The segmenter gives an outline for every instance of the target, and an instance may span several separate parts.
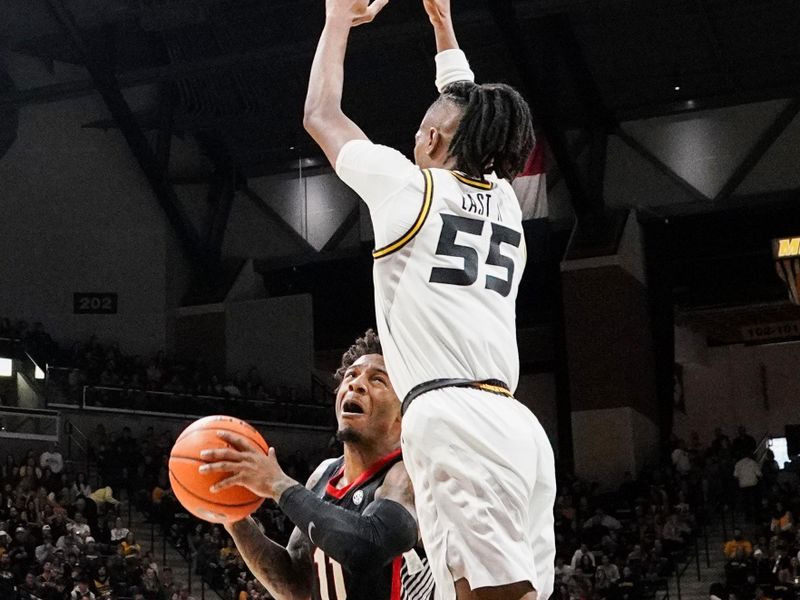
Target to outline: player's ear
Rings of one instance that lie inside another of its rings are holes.
[[[436,127],[429,127],[425,134],[426,138],[425,151],[428,156],[433,156],[439,148],[442,138],[440,133]]]

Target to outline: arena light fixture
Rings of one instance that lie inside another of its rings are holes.
[[[12,359],[8,358],[0,358],[0,377],[11,377],[13,374],[13,364]]]
[[[35,365],[34,376],[35,380],[41,380],[45,379],[45,374],[43,370],[37,365]]]

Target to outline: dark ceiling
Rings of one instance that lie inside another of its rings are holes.
[[[110,118],[86,125],[100,128],[121,127],[141,155],[144,135],[131,136],[131,130],[159,131],[196,137],[205,150],[246,178],[295,167],[298,158],[319,159],[320,153],[302,129],[302,107],[314,48],[324,20],[324,0],[0,0],[0,42],[5,48],[37,56],[49,67],[55,61],[90,64],[92,77],[33,88],[0,76],[0,116],[9,131],[0,131],[0,148],[9,143],[15,127],[14,107],[105,91],[114,102],[114,90],[159,83],[161,104],[127,119],[118,102]],[[579,219],[603,208],[602,177],[569,187],[580,178],[564,169],[572,163],[566,131],[581,130],[584,138],[599,138],[601,165],[605,136],[626,120],[776,98],[800,97],[800,1],[788,0],[453,0],[457,33],[480,81],[503,80],[518,86],[530,100],[540,132],[544,132]],[[769,242],[779,229],[789,235],[800,231],[794,192],[766,211],[752,207],[746,198],[740,210],[671,220],[664,237],[668,255],[664,259],[675,303],[683,309],[780,300],[785,294],[770,265]],[[345,109],[373,140],[409,150],[419,119],[434,96],[433,75],[434,40],[420,0],[393,0],[374,23],[357,29],[352,35],[346,68]],[[167,210],[174,202],[162,187],[160,200]],[[166,211],[176,227],[181,221]]]
[[[647,2],[628,0],[583,1],[577,0],[459,0],[453,2],[458,35],[480,80],[505,80],[521,87],[552,126],[564,128],[583,127],[601,119],[607,124],[637,116],[663,114],[686,108],[686,99],[694,100],[694,107],[737,103],[745,100],[796,95],[800,85],[800,3],[794,0],[666,0]],[[83,62],[73,40],[54,17],[53,6],[65,8],[74,18],[92,60],[114,72],[121,87],[161,81],[175,102],[174,132],[211,136],[225,142],[241,171],[253,175],[279,168],[288,160],[317,153],[301,126],[301,111],[313,50],[323,22],[323,0],[115,0],[0,0],[0,37],[8,48],[37,55],[44,61]],[[426,106],[433,99],[433,38],[419,0],[393,0],[375,23],[355,30],[348,55],[345,108],[374,140],[406,147]],[[0,94],[0,104],[22,104],[85,93],[94,85],[89,80]],[[158,127],[159,110],[136,115],[145,130]],[[95,126],[114,126],[114,122],[97,122]]]

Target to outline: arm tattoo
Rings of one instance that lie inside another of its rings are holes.
[[[311,545],[309,538],[298,529],[294,528],[286,548],[273,541],[263,534],[254,520],[249,517],[228,528],[243,559],[250,570],[277,600],[308,600],[311,596],[313,580]],[[317,483],[331,461],[323,461],[311,476],[306,484],[310,489]]]
[[[302,533],[295,529],[286,548],[268,538],[260,530],[251,517],[234,524],[229,530],[242,556],[249,569],[277,600],[308,600],[311,595],[312,574],[311,567],[310,546]]]

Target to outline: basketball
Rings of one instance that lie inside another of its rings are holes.
[[[198,518],[215,523],[233,522],[245,518],[259,508],[264,499],[254,494],[245,487],[235,486],[213,493],[209,488],[216,483],[228,477],[229,473],[222,472],[200,473],[197,469],[207,461],[200,457],[200,452],[205,449],[222,449],[232,447],[217,435],[217,431],[227,431],[247,438],[267,453],[268,445],[258,431],[246,422],[233,417],[216,415],[202,418],[192,423],[180,434],[171,451],[169,461],[169,477],[174,494],[185,509]]]

